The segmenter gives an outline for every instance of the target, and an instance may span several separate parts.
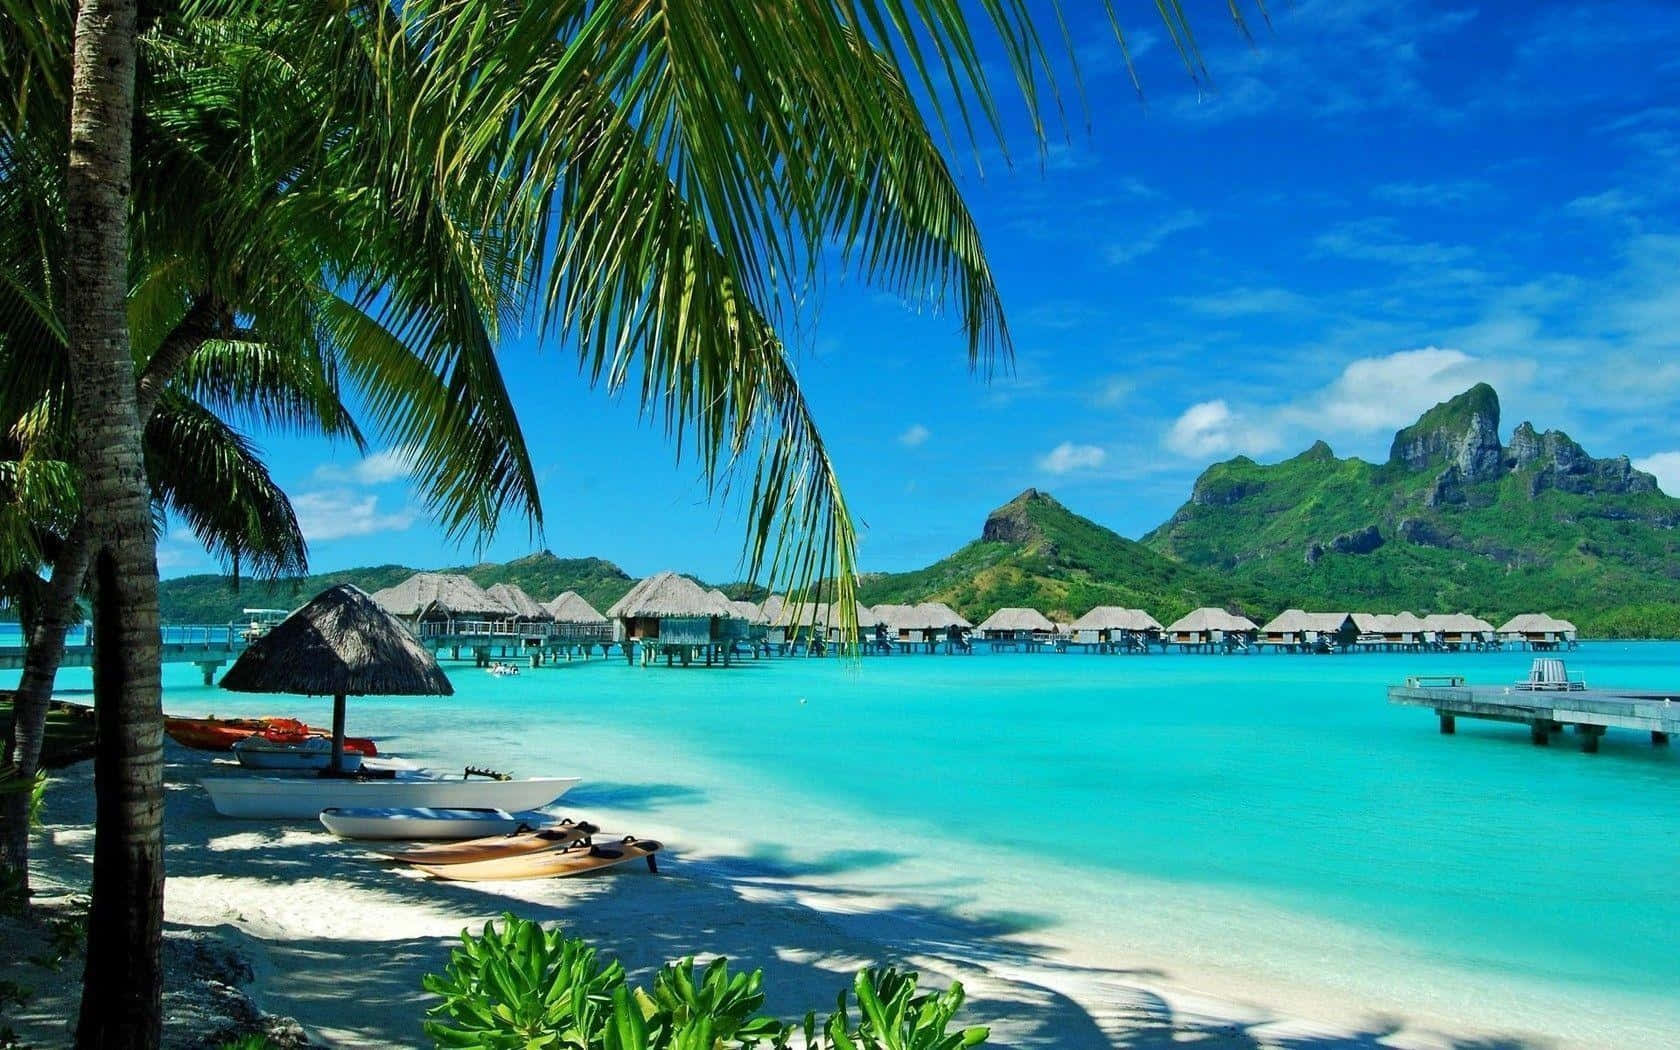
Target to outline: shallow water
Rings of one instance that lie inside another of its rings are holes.
[[[763,661],[728,670],[642,669],[600,660],[498,678],[473,669],[453,669],[454,698],[351,700],[350,729],[428,762],[585,776],[566,804],[636,814],[690,838],[721,842],[767,868],[920,902],[972,930],[1022,932],[1108,966],[1160,965],[1172,979],[1354,1009],[1624,1046],[1662,1046],[1680,1026],[1680,893],[1680,753],[1652,747],[1645,735],[1610,731],[1596,756],[1581,755],[1568,735],[1536,749],[1522,726],[1460,721],[1457,736],[1442,738],[1429,711],[1386,705],[1382,686],[1412,673],[1461,673],[1478,682],[1510,682],[1527,673],[1529,654],[1106,657],[1036,654]],[[1680,690],[1680,643],[1597,643],[1567,655],[1570,669],[1595,684]],[[324,724],[328,701],[239,696],[201,687],[192,666],[169,666],[166,679],[171,713],[288,713]],[[87,688],[86,670],[66,670],[64,690]]]

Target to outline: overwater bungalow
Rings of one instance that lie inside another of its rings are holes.
[[[1071,623],[1068,627],[1069,642],[1098,652],[1117,651],[1146,652],[1151,643],[1159,640],[1164,630],[1161,624],[1144,610],[1113,606],[1100,606],[1092,609]]]
[[[1543,613],[1530,613],[1517,615],[1497,629],[1498,636],[1503,642],[1542,651],[1576,647],[1578,643],[1576,626],[1571,622],[1555,618]]]
[[[1422,648],[1426,629],[1424,621],[1412,613],[1404,611],[1384,618],[1383,633],[1385,642],[1392,648],[1407,650]]]
[[[613,640],[612,622],[576,592],[568,590],[544,605],[544,609],[554,618],[552,639],[560,643],[582,647],[586,653],[588,645],[608,646]]]
[[[434,648],[450,647],[456,659],[463,644],[485,652],[491,643],[509,643],[519,637],[516,624],[517,614],[466,576],[458,574],[418,573],[397,585],[377,592],[371,596],[382,607],[400,620],[423,642]]]
[[[1482,649],[1499,645],[1495,628],[1488,622],[1472,615],[1463,613],[1431,614],[1423,617],[1426,644],[1449,650]]]
[[[1186,650],[1228,651],[1247,650],[1258,629],[1257,625],[1245,617],[1212,607],[1204,607],[1187,614],[1165,628],[1165,640]]]
[[[1349,615],[1356,629],[1355,643],[1365,647],[1381,647],[1385,642],[1385,634],[1389,619],[1388,615],[1362,612],[1354,612]]]
[[[626,659],[633,661],[635,652],[641,652],[644,665],[651,664],[658,655],[666,656],[667,665],[678,659],[685,666],[702,657],[708,667],[718,662],[728,665],[732,645],[739,637],[737,613],[726,601],[716,600],[694,581],[667,570],[643,580],[608,610],[607,616],[615,623],[615,633],[624,646]]]
[[[956,649],[970,651],[966,633],[974,627],[973,623],[943,602],[923,602],[914,607],[916,618],[925,621],[927,634],[925,640],[930,644],[930,650],[940,642],[944,642],[947,652]]]
[[[1259,644],[1296,652],[1328,652],[1350,644],[1358,632],[1351,615],[1345,612],[1317,613],[1289,608],[1260,628],[1257,638]]]
[[[1047,635],[1053,632],[1054,626],[1050,620],[1035,609],[1020,607],[1005,607],[996,610],[983,620],[974,628],[981,638],[987,640],[1029,640],[1035,635]]]
[[[518,585],[504,582],[496,584],[487,589],[487,594],[511,611],[515,632],[526,638],[545,638],[552,634],[554,623],[553,615]]]

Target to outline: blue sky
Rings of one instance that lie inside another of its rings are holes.
[[[1031,485],[1130,537],[1169,517],[1206,464],[1240,453],[1264,460],[1288,457],[1322,436],[1342,455],[1384,458],[1392,433],[1433,403],[1485,379],[1501,392],[1505,435],[1521,419],[1566,430],[1596,455],[1628,454],[1680,494],[1680,180],[1680,6],[1659,3],[1442,5],[1346,0],[1272,4],[1272,24],[1245,44],[1215,2],[1191,4],[1214,83],[1198,89],[1150,21],[1153,4],[1124,0],[1145,97],[1135,94],[1096,5],[1069,0],[1086,84],[1089,130],[1070,99],[1072,131],[1056,135],[1041,164],[1026,143],[1012,171],[987,149],[983,176],[964,154],[961,177],[1005,300],[1017,348],[1012,370],[987,383],[969,372],[953,320],[909,311],[894,297],[834,274],[799,338],[799,369],[863,527],[861,566],[872,571],[919,568],[977,536],[986,512]],[[350,449],[279,435],[256,434],[304,521],[316,570],[392,561],[429,566],[514,557],[544,545],[564,556],[603,556],[637,576],[673,566],[717,581],[736,577],[743,525],[737,506],[709,501],[693,464],[679,464],[661,432],[640,423],[635,406],[587,389],[566,349],[511,339],[502,356],[542,481],[546,520],[541,536],[512,521],[481,550],[447,544],[408,490],[399,455],[381,447],[364,462]],[[159,547],[165,576],[213,570],[213,564],[179,527]]]

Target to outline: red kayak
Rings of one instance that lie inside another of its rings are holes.
[[[166,733],[178,743],[190,748],[213,751],[229,751],[236,742],[258,733],[277,743],[294,743],[310,737],[330,737],[330,732],[287,718],[228,719],[206,718],[167,718],[165,722]],[[372,739],[346,737],[345,749],[369,756],[377,755],[377,747]]]

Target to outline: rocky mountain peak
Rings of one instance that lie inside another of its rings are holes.
[[[1388,462],[1416,471],[1442,467],[1456,467],[1459,475],[1466,483],[1495,479],[1504,472],[1505,452],[1499,436],[1500,409],[1497,393],[1487,383],[1479,383],[1463,393],[1431,408],[1414,424],[1396,433]]]
[[[1012,500],[991,512],[986,519],[981,538],[985,541],[1018,544],[1028,544],[1042,538],[1041,531],[1032,519],[1032,511],[1036,508],[1064,509],[1052,496],[1034,488],[1028,488]]]

